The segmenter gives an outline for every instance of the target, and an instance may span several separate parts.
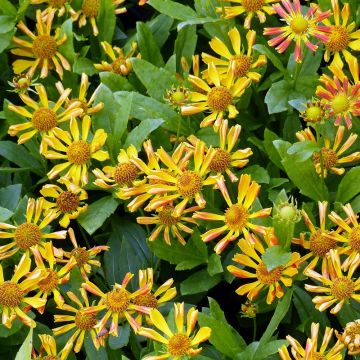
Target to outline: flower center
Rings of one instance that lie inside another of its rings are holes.
[[[50,292],[54,289],[55,289],[58,284],[58,276],[56,272],[52,269],[46,269],[47,275],[48,276],[40,281],[39,281],[38,285],[41,291],[47,293],[45,292]]]
[[[234,55],[232,59],[233,63],[233,67],[232,67],[234,74],[234,76],[241,77],[245,76],[248,72],[250,69],[253,60],[251,56],[241,54],[239,55]]]
[[[313,122],[318,122],[322,120],[322,110],[320,107],[316,106],[310,106],[310,107],[306,109],[306,121]]]
[[[341,277],[334,280],[330,290],[331,290],[332,295],[339,300],[344,300],[348,298],[353,294],[355,290],[355,286],[354,282],[350,279],[345,277]]]
[[[268,271],[264,263],[260,263],[257,268],[256,273],[258,280],[263,284],[269,285],[274,284],[274,283],[279,281],[282,274],[283,268],[282,266],[277,267],[274,269],[270,271]]]
[[[137,178],[139,171],[137,167],[134,164],[130,163],[121,163],[123,164],[118,164],[115,168],[113,177],[114,177],[115,182],[120,185],[124,185],[125,184],[129,186],[131,186],[133,181]]]
[[[358,252],[360,252],[360,226],[356,226],[358,227],[353,228],[350,234],[349,235],[349,239],[350,247],[354,250]]]
[[[243,0],[241,3],[241,5],[245,8],[246,12],[255,12],[261,9],[264,4],[265,0]]]
[[[92,329],[95,325],[97,321],[96,316],[96,314],[87,314],[85,313],[81,310],[80,310],[76,313],[75,318],[75,323],[78,329],[83,330],[87,330]]]
[[[290,27],[295,34],[299,35],[304,33],[308,28],[308,21],[301,16],[296,16],[290,23]]]
[[[113,72],[117,73],[118,74],[123,75],[124,71],[124,66],[127,70],[126,58],[122,57],[115,59],[112,64],[112,68]],[[125,72],[126,74],[126,71]]]
[[[41,232],[38,226],[30,223],[24,223],[17,227],[15,233],[14,238],[16,243],[19,248],[24,250],[29,248],[37,244],[39,244],[42,236]]]
[[[313,352],[312,355],[311,359],[312,358],[314,360],[326,360],[326,356],[323,355],[323,354],[315,352]]]
[[[331,104],[334,114],[337,114],[345,112],[348,110],[349,110],[350,102],[346,94],[345,93],[341,93],[341,94],[336,95],[333,99]]]
[[[56,115],[54,111],[48,108],[38,108],[34,113],[31,120],[33,125],[35,129],[41,132],[45,132],[50,130],[57,126],[57,119]]]
[[[202,180],[201,178],[196,172],[192,171],[184,171],[182,175],[180,175],[177,181],[177,187],[178,189],[180,194],[185,197],[192,197],[202,189]]]
[[[332,52],[336,52],[341,51],[346,49],[350,41],[350,38],[348,33],[346,29],[346,27],[339,25],[332,27],[328,42],[326,44],[327,48]]]
[[[83,113],[79,116],[82,117],[87,114],[88,106],[87,102],[85,101],[83,101],[77,98],[75,98],[70,100],[66,107],[67,108],[72,105],[72,104],[76,102],[80,102],[80,108],[83,109]]]
[[[226,151],[222,149],[218,148],[220,149],[216,149],[215,154],[211,161],[209,166],[210,170],[211,170],[218,173],[222,173],[227,169],[229,168],[231,162],[231,158],[230,154]]]
[[[324,257],[325,257],[328,252],[332,249],[336,248],[337,244],[336,240],[325,236],[324,235],[321,231],[322,230],[318,230],[313,234],[311,235],[310,240],[310,250],[312,251],[315,256]]]
[[[349,345],[353,343],[355,343],[356,338],[359,338],[360,334],[360,324],[359,320],[355,320],[357,321],[349,323],[345,327],[343,336],[345,340],[345,343]],[[359,347],[359,344],[357,344],[357,347]]]
[[[47,355],[47,356],[40,358],[43,360],[59,360],[61,359],[57,356],[53,355]]]
[[[322,148],[321,151],[322,159],[324,168],[328,170],[335,166],[337,162],[337,157],[336,153],[332,149]],[[319,164],[321,163],[320,154],[319,152],[315,152],[312,157],[315,164]]]
[[[86,163],[90,158],[91,153],[90,150],[90,145],[84,141],[82,140],[81,140],[73,142],[71,145],[70,144],[67,151],[67,155],[70,162],[76,165],[82,165]]]
[[[82,10],[86,17],[96,17],[98,14],[100,7],[100,0],[84,0],[82,6]]]
[[[83,266],[87,263],[89,259],[89,255],[85,248],[76,248],[71,251],[71,256],[73,256],[76,260],[78,267],[82,267]]]
[[[67,0],[48,0],[48,3],[51,7],[59,9],[65,4]]]
[[[79,205],[79,199],[78,195],[70,191],[65,191],[60,194],[56,200],[56,203],[61,212],[68,213],[70,213],[76,210]]]
[[[219,87],[215,87],[211,89],[207,96],[208,104],[211,110],[215,111],[216,112],[225,111],[232,101],[232,96],[230,92],[227,88],[221,86]]]
[[[225,222],[228,227],[232,230],[237,231],[242,231],[242,230],[246,225],[249,215],[248,211],[241,205],[238,204],[234,204],[229,207],[225,212]]]
[[[36,57],[42,59],[50,59],[54,57],[57,51],[57,45],[56,41],[52,36],[46,35],[39,35],[34,39],[32,47],[33,52]]]
[[[110,311],[115,312],[121,313],[128,309],[129,304],[130,306],[130,301],[128,293],[126,290],[117,288],[107,294],[106,301],[106,303]]]
[[[291,221],[295,221],[297,217],[298,212],[296,206],[287,203],[287,204],[281,206],[280,210],[279,211],[279,216],[282,220],[290,222]]]
[[[4,283],[0,285],[0,304],[3,306],[14,308],[19,306],[23,299],[24,293],[18,284],[12,283],[9,281],[5,281]]]
[[[136,296],[133,301],[135,305],[143,306],[151,308],[157,308],[158,301],[154,295],[150,293],[142,295],[140,295]]]
[[[171,356],[182,356],[186,355],[189,350],[191,346],[191,341],[188,336],[185,335],[185,334],[177,333],[170,338],[167,347],[168,345],[168,352],[169,352]]]
[[[175,217],[172,215],[174,208],[173,206],[169,205],[167,205],[159,212],[158,217],[159,215],[159,220],[163,225],[170,226],[177,224],[179,220],[179,217]]]

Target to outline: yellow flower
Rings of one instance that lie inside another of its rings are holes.
[[[69,63],[59,50],[59,46],[65,43],[67,39],[65,33],[60,39],[60,28],[56,28],[55,34],[51,35],[52,24],[54,16],[54,12],[50,12],[44,21],[41,16],[41,10],[37,10],[36,15],[36,26],[37,32],[36,36],[21,20],[17,27],[32,39],[27,41],[14,36],[12,41],[20,47],[10,50],[13,54],[29,58],[31,60],[19,59],[14,61],[13,66],[14,72],[19,75],[29,68],[28,73],[33,76],[37,68],[41,69],[40,77],[43,78],[47,77],[49,68],[55,68],[61,79],[63,76],[63,69],[70,70],[71,68]]]
[[[46,334],[37,335],[39,336],[41,343],[41,345],[40,350],[38,356],[35,355],[34,360],[64,360],[67,358],[67,354],[65,354],[62,349],[59,353],[57,350],[57,345],[55,340],[54,337]],[[45,350],[46,355],[44,357],[43,352]],[[34,356],[34,352],[33,350],[33,354]]]
[[[174,333],[169,327],[161,313],[156,309],[150,309],[150,318],[155,327],[161,331],[163,335],[153,329],[143,327],[139,329],[138,334],[144,336],[162,344],[164,349],[162,355],[144,357],[143,360],[181,359],[198,355],[202,349],[198,347],[199,343],[206,341],[211,336],[211,329],[208,327],[201,327],[198,332],[193,333],[198,317],[198,311],[193,307],[188,310],[186,321],[186,328],[185,325],[184,303],[174,304],[176,331]]]
[[[350,53],[348,49],[359,51],[360,49],[360,30],[356,30],[356,25],[354,21],[348,24],[350,15],[350,3],[345,3],[340,13],[339,0],[331,0],[332,12],[334,19],[334,24],[327,19],[323,20],[323,24],[330,27],[329,39],[325,44],[324,60],[328,62],[331,55],[334,55],[333,61],[341,68],[343,67],[343,63],[340,54],[342,54],[348,64],[354,61],[354,56]]]
[[[56,214],[47,214],[44,218],[43,215],[45,202],[43,198],[36,199],[30,198],[28,201],[26,213],[26,222],[16,226],[5,223],[0,223],[0,229],[5,231],[0,231],[0,238],[5,239],[14,239],[9,243],[0,247],[0,259],[10,257],[19,251],[25,251],[27,255],[31,251],[33,252],[36,245],[44,246],[46,239],[66,239],[66,230],[49,233],[44,232],[44,229],[56,218]]]
[[[231,171],[231,167],[244,168],[249,161],[248,159],[253,153],[251,148],[241,149],[232,152],[233,149],[238,140],[241,130],[241,126],[237,124],[229,129],[228,126],[228,120],[223,120],[220,126],[219,133],[220,147],[215,149],[215,154],[209,165],[209,169],[218,175],[226,173],[232,182],[238,181],[238,177]],[[193,146],[199,139],[195,135],[191,135],[188,139]]]
[[[255,181],[251,181],[251,176],[243,173],[238,183],[238,192],[236,204],[231,199],[223,177],[217,179],[216,183],[226,202],[228,207],[222,214],[218,214],[205,212],[196,212],[193,216],[194,218],[209,221],[218,221],[223,223],[222,226],[212,229],[201,235],[202,241],[207,242],[215,239],[227,231],[227,234],[214,246],[214,250],[218,255],[225,249],[229,242],[237,240],[242,234],[247,240],[251,241],[251,236],[249,230],[255,231],[262,234],[266,233],[266,227],[252,223],[252,219],[260,218],[269,216],[271,212],[272,208],[267,208],[254,212],[250,211],[251,207],[256,199],[261,187]]]
[[[63,190],[60,186],[53,184],[48,184],[44,185],[40,192],[45,198],[52,198],[56,200],[52,201],[44,200],[44,207],[48,213],[56,214],[56,218],[62,216],[59,224],[66,229],[69,225],[71,219],[76,219],[79,215],[87,210],[87,205],[82,201],[88,198],[87,192],[79,186],[74,184],[67,178],[63,177],[58,182],[66,186],[66,190]]]
[[[247,42],[247,49],[246,53],[241,41],[241,37],[239,32],[235,26],[227,33],[232,46],[232,51],[217,37],[213,38],[209,43],[214,52],[226,59],[220,59],[206,53],[202,53],[202,59],[207,64],[214,63],[220,76],[225,76],[230,67],[235,78],[247,77],[253,81],[259,82],[262,75],[254,70],[266,64],[267,60],[265,55],[259,55],[256,61],[255,60],[252,53],[252,48],[255,42],[256,36],[256,32],[253,30],[249,30],[246,36]],[[205,70],[202,75],[206,78],[208,71]]]
[[[348,350],[348,354],[354,356],[360,354],[360,319],[355,320],[355,321],[347,323],[342,334],[340,334],[335,330],[336,335],[339,340],[346,346]]]
[[[68,0],[31,0],[30,3],[34,5],[37,5],[46,3],[47,7],[41,12],[41,16],[46,20],[47,16],[51,16],[52,11],[55,15],[57,13],[58,16],[61,17],[67,12],[67,8],[70,8],[70,4],[69,4]]]
[[[330,257],[328,260],[328,267],[322,271],[322,274],[318,273],[312,269],[307,269],[303,274],[322,284],[320,285],[313,285],[305,284],[305,289],[310,292],[323,293],[326,295],[315,296],[312,300],[317,310],[323,311],[336,304],[329,312],[336,315],[343,307],[344,303],[348,302],[351,298],[360,303],[360,279],[359,277],[352,279],[356,269],[360,263],[360,257],[358,256],[356,262],[351,263],[345,276],[341,268],[341,261],[339,255],[338,250],[330,249]]]
[[[70,280],[70,271],[76,264],[75,258],[70,259],[62,268],[58,269],[54,268],[56,263],[53,246],[51,242],[45,244],[43,249],[40,249],[36,246],[33,251],[36,265],[42,271],[43,275],[43,279],[38,282],[37,287],[39,290],[36,295],[39,299],[47,300],[48,296],[52,294],[54,295],[54,300],[57,306],[61,309],[64,303],[64,299],[60,293],[58,287],[59,285],[64,284]],[[45,305],[38,309],[40,313],[43,313],[45,309]],[[43,259],[44,257],[50,267],[45,266]]]
[[[345,126],[339,126],[334,141],[332,148],[330,138],[325,137],[323,140],[324,145],[319,152],[313,152],[312,158],[317,174],[322,177],[327,177],[329,171],[337,175],[341,175],[345,172],[345,168],[337,166],[347,163],[356,161],[360,159],[360,152],[358,151],[343,157],[340,156],[349,149],[353,145],[357,138],[357,134],[351,133],[347,140],[341,145],[345,131]],[[310,129],[311,128],[307,128],[296,133],[297,138],[301,141],[311,141],[317,144],[317,140]]]
[[[80,352],[86,335],[89,334],[96,349],[100,349],[100,344],[97,338],[96,332],[94,328],[97,322],[96,315],[95,313],[86,313],[85,310],[90,307],[88,297],[86,292],[84,289],[80,289],[82,300],[72,292],[68,290],[67,295],[71,301],[76,304],[76,307],[63,303],[62,310],[73,313],[73,315],[64,314],[60,315],[54,315],[54,319],[55,323],[62,322],[69,322],[69,323],[53,329],[54,336],[58,336],[64,334],[74,329],[76,329],[67,342],[62,351],[66,357],[74,347],[74,353]]]
[[[48,159],[59,159],[65,161],[53,167],[47,174],[50,179],[53,179],[66,169],[70,167],[64,176],[71,178],[75,184],[87,184],[88,180],[88,163],[92,158],[102,162],[109,159],[108,151],[100,150],[105,143],[107,138],[106,132],[102,129],[97,129],[90,143],[87,141],[91,125],[91,121],[90,117],[86,115],[82,121],[82,131],[80,137],[79,127],[76,119],[72,118],[70,122],[70,133],[59,128],[53,129],[53,136],[44,136],[44,142],[54,150],[50,150],[47,148],[43,151],[43,155]]]
[[[224,79],[222,79],[214,63],[210,63],[208,66],[208,83],[207,82],[194,75],[189,75],[189,80],[195,88],[195,90],[200,89],[201,92],[197,91],[190,92],[190,100],[191,104],[180,107],[182,115],[192,115],[209,110],[211,113],[203,119],[200,125],[202,127],[209,126],[214,123],[215,130],[219,127],[227,111],[229,112],[228,117],[231,118],[235,118],[238,113],[237,109],[233,104],[234,100],[242,95],[250,83],[250,79],[245,77],[239,78],[235,81],[233,73],[230,68]],[[215,84],[210,88],[209,83]]]
[[[22,116],[30,120],[20,124],[11,125],[8,131],[9,135],[13,136],[17,135],[20,131],[27,130],[18,138],[18,143],[21,144],[32,138],[35,134],[40,133],[43,138],[43,136],[52,134],[54,129],[61,123],[69,120],[73,117],[79,116],[83,111],[80,102],[75,102],[69,106],[66,110],[62,110],[62,106],[67,97],[70,93],[72,89],[66,89],[55,104],[49,102],[46,90],[43,85],[37,85],[35,88],[40,100],[40,104],[37,103],[26,94],[19,94],[22,101],[32,109],[30,111],[24,107],[11,104],[7,107],[11,110]],[[41,142],[40,152],[42,152],[44,144]]]
[[[137,43],[135,42],[131,43],[131,48],[125,55],[124,50],[116,46],[112,47],[108,42],[104,41],[101,44],[106,54],[109,56],[112,61],[111,64],[105,61],[101,61],[101,64],[94,64],[95,68],[100,71],[106,71],[113,72],[117,74],[127,76],[132,70],[131,58],[132,58],[137,49]],[[139,53],[136,57],[139,58],[141,57]]]
[[[66,95],[65,102],[65,108],[67,108],[75,102],[80,102],[80,107],[84,110],[80,117],[87,115],[91,116],[91,115],[100,111],[104,107],[104,103],[100,102],[93,106],[97,92],[98,88],[94,91],[89,100],[87,100],[87,92],[90,85],[88,80],[88,76],[84,73],[82,73],[78,97],[70,100],[68,97],[69,94]],[[66,92],[61,82],[57,82],[55,85],[61,96]]]
[[[235,3],[240,5],[233,6],[229,7],[217,7],[216,10],[219,14],[225,11],[225,18],[230,19],[242,14],[245,13],[246,15],[244,23],[244,28],[248,30],[251,26],[252,18],[256,15],[261,23],[264,23],[266,19],[265,13],[269,15],[275,14],[274,8],[268,5],[274,2],[278,2],[280,0],[224,0],[227,2]]]
[[[18,317],[25,325],[32,327],[36,327],[36,322],[25,313],[29,310],[24,308],[29,307],[38,308],[46,305],[46,299],[40,299],[36,297],[27,297],[28,293],[38,287],[38,284],[43,275],[41,269],[37,268],[30,272],[31,262],[28,254],[24,254],[15,268],[14,274],[11,279],[6,281],[4,279],[3,268],[0,263],[0,302],[2,317],[2,324],[8,328],[11,328],[13,320]],[[20,279],[25,276],[25,279],[20,282]]]
[[[71,17],[74,22],[78,21],[79,29],[87,24],[87,18],[90,18],[90,22],[92,27],[94,37],[95,35],[96,37],[99,33],[97,25],[96,20],[99,14],[101,6],[101,1],[99,0],[83,0],[81,9],[77,11],[76,11],[72,9],[70,11]]]
[[[153,277],[153,268],[148,268],[144,270],[139,270],[139,287],[142,288],[148,285],[150,292],[146,294],[140,294],[132,300],[135,305],[144,306],[151,309],[157,308],[167,302],[171,300],[176,296],[177,292],[175,287],[171,287],[174,282],[172,278],[167,280],[167,281],[157,288],[156,292],[152,292],[154,284]],[[140,325],[142,322],[142,318],[143,314],[140,313],[136,319],[136,320]],[[151,321],[149,316],[145,314],[147,322],[151,325]]]
[[[114,336],[118,336],[118,327],[119,321],[127,320],[128,322],[135,332],[139,329],[140,325],[131,315],[135,312],[146,314],[149,313],[149,308],[144,306],[134,304],[133,302],[136,297],[140,295],[144,295],[150,292],[149,284],[147,284],[132,293],[127,290],[126,287],[134,275],[135,274],[127,273],[122,281],[121,285],[116,283],[111,291],[105,293],[94,284],[88,281],[82,284],[82,288],[91,293],[101,298],[97,305],[92,306],[85,311],[87,313],[97,313],[104,310],[106,310],[102,318],[94,327],[100,332],[105,328],[108,321],[111,317],[111,321],[109,333]]]
[[[281,283],[286,287],[292,286],[292,279],[298,272],[297,268],[300,258],[300,253],[292,253],[291,259],[285,266],[279,266],[269,271],[260,257],[265,253],[265,249],[260,240],[254,235],[252,235],[252,243],[242,238],[238,243],[238,245],[242,252],[234,255],[233,261],[234,261],[241,265],[241,268],[231,265],[227,266],[228,271],[235,276],[242,279],[254,279],[252,282],[242,285],[236,290],[236,293],[241,296],[247,294],[248,299],[252,301],[257,297],[263,288],[268,288],[268,291],[266,299],[267,304],[271,304],[275,299],[275,297],[279,298],[283,297],[284,293],[283,287]],[[243,267],[249,267],[254,270],[251,272],[243,269]]]
[[[332,340],[334,329],[326,327],[322,342],[318,350],[319,332],[319,323],[311,323],[311,338],[308,338],[306,342],[306,346],[304,349],[301,345],[296,339],[289,335],[286,338],[290,344],[291,348],[291,352],[295,360],[315,360],[319,359],[326,360],[342,360],[343,358],[341,351],[344,347],[339,340],[331,349],[327,350],[330,342]],[[285,360],[293,360],[289,353],[285,345],[279,350],[280,359]]]
[[[320,227],[315,227],[313,223],[308,215],[305,210],[302,210],[302,214],[306,225],[310,231],[310,235],[309,240],[305,240],[305,234],[303,233],[300,234],[300,238],[293,238],[292,241],[295,244],[301,245],[305,249],[309,250],[309,253],[302,257],[301,262],[313,257],[312,261],[308,265],[305,270],[309,268],[315,268],[320,258],[322,261],[322,267],[323,269],[327,267],[327,257],[331,249],[336,249],[338,240],[335,232],[327,230],[326,225],[326,214],[328,202],[324,201],[322,202],[318,201],[319,215],[319,219]]]
[[[169,204],[156,209],[158,214],[150,217],[148,215],[147,217],[143,216],[136,219],[139,224],[146,225],[156,224],[157,225],[147,240],[151,241],[155,241],[161,234],[163,231],[163,237],[165,241],[168,245],[171,245],[171,235],[176,237],[179,242],[183,245],[187,243],[181,234],[180,230],[188,234],[192,234],[194,230],[182,223],[185,222],[191,223],[197,225],[196,221],[191,217],[186,216],[186,214],[191,213],[200,208],[196,206],[183,210],[181,216],[173,216],[174,209],[174,205]]]
[[[324,102],[317,99],[312,99],[311,101],[307,101],[306,104],[306,109],[302,111],[301,111],[299,115],[303,118],[304,121],[311,123],[320,123],[324,120],[328,118],[328,115],[325,106]]]

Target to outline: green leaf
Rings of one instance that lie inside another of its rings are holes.
[[[220,306],[214,298],[208,297],[208,300],[210,308],[210,315],[216,319],[223,322],[227,322],[226,319],[224,312],[221,308]]]
[[[168,16],[163,14],[159,14],[158,16],[153,19],[149,22],[147,24],[152,33],[154,38],[156,41],[159,48],[160,48],[164,45],[170,34],[170,31],[172,26],[175,20]]]
[[[1,34],[0,39],[0,53],[2,52],[10,45],[12,38],[17,30],[13,29],[6,33]]]
[[[213,23],[223,22],[223,19],[219,18],[212,18],[206,17],[204,18],[199,18],[187,20],[180,23],[179,23],[177,28],[178,30],[179,31],[185,28],[186,27],[194,25],[199,25]]]
[[[98,72],[97,71],[94,66],[94,64],[90,59],[83,57],[77,57],[75,61],[73,67],[73,72],[78,74],[80,75],[83,73],[85,73],[90,76],[95,74]]]
[[[136,26],[137,32],[137,37],[139,48],[141,55],[142,59],[146,60],[158,67],[163,66],[164,62],[159,48],[155,40],[153,35],[145,23],[137,22]]]
[[[265,97],[265,102],[267,105],[269,114],[279,113],[288,110],[289,106],[288,101],[288,96],[292,89],[292,85],[286,80],[282,80],[273,84],[272,84]]]
[[[32,343],[33,329],[34,328],[30,328],[27,336],[16,355],[15,360],[31,360]]]
[[[91,336],[89,332],[86,332],[84,342],[84,347],[86,354],[86,359],[89,360],[108,360],[107,352],[105,347],[101,347],[97,350],[94,345]]]
[[[13,321],[12,326],[13,327],[9,328],[5,327],[3,324],[0,324],[0,338],[6,338],[10,336],[19,332],[19,330],[25,325],[17,318]]]
[[[270,159],[278,168],[282,169],[283,167],[281,163],[281,158],[276,148],[273,143],[274,140],[278,140],[280,138],[276,134],[266,128],[264,132],[264,139],[263,144],[266,151],[266,153]]]
[[[0,207],[0,222],[4,222],[11,218],[11,217],[14,213],[6,208],[2,207]]]
[[[360,166],[356,166],[358,167],[354,167],[347,172],[342,179],[338,187],[336,196],[336,200],[344,204],[350,201],[355,196],[360,193]]]
[[[19,7],[17,12],[18,16],[18,18],[23,19],[26,12],[31,3],[30,0],[19,0]]]
[[[92,235],[96,230],[100,228],[108,217],[113,214],[118,206],[119,202],[111,196],[106,196],[89,205],[87,211],[79,216],[77,220],[80,225],[86,230],[88,234]]]
[[[284,345],[288,345],[288,340],[275,340],[266,344],[266,346],[259,348],[259,342],[254,342],[249,345],[245,350],[236,356],[236,360],[260,360],[269,359],[270,355],[276,354],[280,348]]]
[[[260,44],[255,44],[253,47],[253,49],[267,56],[267,57],[278,70],[285,74],[286,72],[286,70],[278,55],[264,45]]]
[[[114,10],[114,6],[112,0],[101,0],[101,5],[99,13],[97,20],[98,30],[99,28],[99,33],[98,37],[99,41],[106,41],[111,43],[114,34],[116,23],[116,15]]]
[[[19,202],[21,194],[22,185],[20,184],[13,184],[15,185],[10,185],[4,188],[0,189],[0,206],[1,206],[11,211],[15,210]]]
[[[221,275],[210,276],[206,269],[203,269],[191,275],[185,280],[180,284],[180,290],[182,295],[189,295],[198,293],[205,292],[217,285],[222,279]]]
[[[262,259],[268,271],[271,271],[277,267],[281,266],[285,266],[291,259],[292,255],[291,256],[291,252],[287,252],[282,249],[279,245],[275,245],[266,249],[265,253],[262,255]]]
[[[144,120],[129,133],[124,144],[125,149],[126,148],[131,145],[131,144],[135,146],[138,151],[140,151],[142,146],[143,141],[148,138],[149,134],[155,130],[164,123],[164,119],[148,119]]]
[[[110,72],[100,72],[100,74],[99,74],[101,82],[105,85],[113,92],[124,90],[125,91],[130,91],[134,90],[133,86],[130,83],[127,79],[127,78],[118,74]]]
[[[8,32],[14,29],[15,27],[15,18],[14,16],[6,15],[0,15],[0,33],[3,34]]]
[[[316,142],[310,141],[301,141],[303,142],[298,142],[294,144],[288,149],[287,153],[290,155],[294,155],[293,159],[300,162],[308,159],[313,155],[314,151],[320,151],[320,147]]]
[[[182,20],[189,20],[197,17],[196,13],[193,9],[188,6],[180,4],[180,3],[168,0],[149,0],[148,3],[151,6],[161,13],[165,14],[175,19]]]
[[[67,39],[65,43],[59,46],[58,50],[70,63],[74,62],[76,58],[76,54],[75,54],[73,42],[73,20],[71,19],[67,19],[69,20],[64,21],[61,26],[60,38],[64,35],[66,35]]]
[[[221,257],[217,254],[212,254],[209,258],[208,266],[207,270],[210,276],[215,276],[213,275],[219,274],[223,272],[223,269],[221,261]]]
[[[252,180],[254,180],[259,183],[262,183],[269,184],[270,180],[270,177],[266,169],[258,165],[254,165],[247,167],[240,172],[242,173],[251,175]]]
[[[17,16],[17,10],[16,8],[10,1],[6,0],[0,0],[0,11],[2,14],[9,15],[15,17]]]
[[[127,345],[129,341],[130,333],[130,327],[128,323],[126,323],[126,324],[122,326],[118,326],[118,333],[119,335],[117,337],[113,336],[109,336],[109,345],[111,349],[119,349]]]

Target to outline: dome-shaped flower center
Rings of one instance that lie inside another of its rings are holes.
[[[19,285],[15,283],[11,283],[10,281],[5,281],[4,283],[0,285],[0,305],[9,307],[14,308],[19,306],[24,296],[24,292],[21,289]]]
[[[57,126],[57,117],[54,111],[50,109],[46,108],[39,108],[34,112],[31,120],[33,125],[35,129],[41,132],[45,132],[50,130]]]
[[[345,26],[337,25],[332,27],[329,38],[328,42],[326,44],[327,48],[332,52],[336,52],[344,50],[347,48],[350,41],[350,38]]]
[[[82,165],[86,163],[90,158],[91,154],[90,149],[90,145],[86,142],[82,140],[81,140],[73,142],[71,145],[70,144],[67,151],[67,155],[70,162],[76,165]]]
[[[260,263],[257,268],[256,273],[257,278],[262,284],[269,285],[274,284],[274,283],[279,281],[282,274],[283,268],[282,266],[277,267],[274,269],[270,271],[268,271],[264,263]]]
[[[328,237],[324,235],[321,230],[317,230],[314,234],[311,235],[310,240],[310,249],[313,253],[315,256],[324,257],[325,257],[328,252],[332,249],[335,249],[337,246],[337,242],[335,239]]]
[[[75,323],[78,329],[83,330],[87,330],[92,329],[95,325],[97,321],[96,316],[96,314],[88,314],[81,310],[80,310],[76,313],[75,318]]]
[[[60,8],[65,4],[67,0],[48,0],[48,3],[51,7],[59,9]]]
[[[89,255],[86,249],[84,248],[76,248],[71,251],[71,256],[73,256],[76,260],[78,268],[83,266],[87,263],[89,259]]]
[[[43,360],[60,360],[60,357],[53,355],[48,355],[41,358]]]
[[[159,219],[162,225],[169,226],[171,226],[177,224],[179,220],[179,217],[176,217],[172,215],[173,213],[174,207],[170,205],[167,205],[160,211],[158,215]]]
[[[82,10],[84,14],[88,17],[96,17],[98,14],[100,7],[100,0],[84,0],[82,6]]]
[[[158,301],[154,295],[150,293],[142,295],[137,295],[133,301],[134,304],[151,308],[157,308]]]
[[[356,348],[360,348],[360,320],[358,319],[353,322],[347,323],[342,336],[343,340],[342,340],[345,344],[350,350],[354,350]]]
[[[311,106],[305,110],[306,120],[306,121],[311,122],[318,122],[322,120],[322,109],[318,106]]]
[[[238,77],[242,77],[246,75],[250,69],[253,60],[251,56],[243,55],[244,54],[241,54],[233,56],[232,60],[233,62],[232,67],[233,73],[234,71],[234,76]]]
[[[121,75],[126,75],[128,72],[128,67],[126,63],[126,58],[122,57],[115,59],[112,64],[112,68],[113,72],[114,72]]]
[[[57,45],[56,41],[52,36],[46,35],[39,35],[34,39],[32,47],[33,52],[36,57],[42,59],[50,59],[55,56],[55,55],[57,51]]]
[[[296,16],[290,23],[290,27],[295,34],[299,35],[304,33],[308,29],[308,25],[309,25],[307,20],[301,16]]]
[[[343,300],[347,299],[353,294],[355,290],[355,286],[354,282],[350,279],[345,277],[341,277],[334,280],[330,290],[333,296],[339,300]]]
[[[241,3],[241,4],[245,9],[246,12],[255,12],[261,9],[263,6],[265,2],[265,0],[243,0]]]
[[[354,227],[349,235],[349,241],[350,247],[354,250],[358,252],[360,252],[360,226],[355,226],[357,227]]]
[[[241,231],[245,227],[248,220],[249,214],[247,210],[243,206],[238,204],[234,204],[229,207],[225,212],[225,222],[226,224],[231,230],[236,231]]]
[[[130,299],[128,293],[125,289],[119,289],[117,288],[112,291],[107,293],[106,301],[107,307],[108,307],[110,311],[115,312],[121,313],[125,311],[128,307],[130,304]]]
[[[313,352],[312,355],[312,360],[326,360],[326,356],[322,354],[317,352]]]
[[[167,346],[168,348],[168,352],[169,352],[171,356],[185,356],[191,347],[191,341],[188,336],[185,335],[185,334],[177,333],[170,338]]]
[[[328,170],[335,166],[337,162],[337,156],[334,150],[325,148],[322,148],[321,151],[322,159],[324,168]],[[315,151],[312,157],[315,164],[320,164],[321,162],[320,153]]]
[[[221,86],[219,87],[215,87],[211,89],[207,96],[208,104],[211,110],[215,112],[225,111],[232,101],[232,96],[230,92],[227,88]]]
[[[38,226],[30,223],[25,223],[18,226],[15,231],[15,235],[14,238],[18,248],[23,249],[28,249],[33,246],[40,243],[42,235],[40,230]]]
[[[222,173],[227,169],[229,168],[231,162],[231,158],[230,154],[226,151],[220,148],[215,150],[215,154],[211,161],[209,165],[210,170],[211,170],[218,173]]]
[[[185,197],[192,197],[202,189],[202,180],[201,178],[196,172],[192,171],[184,171],[179,177],[177,181],[177,187],[180,194]]]
[[[173,91],[170,96],[171,97],[171,101],[175,104],[182,104],[186,97],[184,91]]]
[[[56,203],[61,212],[68,213],[70,213],[74,211],[78,208],[80,202],[79,197],[78,195],[70,191],[65,191],[60,194],[56,200]]]
[[[125,185],[131,186],[133,181],[137,178],[139,171],[137,167],[134,164],[130,163],[121,163],[123,164],[118,164],[115,168],[113,177],[114,177],[115,182],[120,185]]]
[[[287,204],[282,205],[278,213],[281,220],[286,221],[295,221],[297,217],[298,212],[296,207],[295,205],[286,203]]]
[[[46,270],[47,274],[46,278],[43,279],[39,281],[38,285],[41,291],[46,292],[50,292],[55,289],[58,284],[58,280],[59,280],[57,273],[52,269],[48,269]]]
[[[347,95],[344,93],[340,93],[333,98],[331,105],[334,114],[339,114],[348,111],[350,106],[350,102]]]

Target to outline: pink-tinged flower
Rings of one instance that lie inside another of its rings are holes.
[[[281,0],[282,6],[279,4],[274,4],[273,7],[276,12],[287,25],[280,27],[264,28],[264,35],[277,35],[267,42],[271,46],[276,46],[276,50],[280,53],[284,53],[292,41],[295,41],[295,46],[294,57],[296,62],[302,62],[301,44],[303,43],[313,52],[317,50],[318,46],[312,43],[309,39],[311,37],[315,37],[323,42],[327,42],[329,38],[327,34],[330,30],[330,27],[321,25],[317,25],[331,15],[331,11],[321,12],[317,4],[310,4],[310,7],[304,16],[301,11],[300,0],[293,0],[292,4],[290,0]]]

